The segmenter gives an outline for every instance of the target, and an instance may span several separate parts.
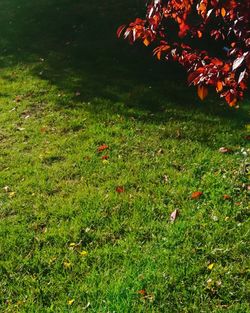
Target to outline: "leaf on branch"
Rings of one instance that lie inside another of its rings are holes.
[[[232,69],[233,71],[237,69],[243,62],[244,60],[244,56],[240,56],[242,57],[238,57],[233,63]]]
[[[143,43],[145,46],[149,46],[150,42],[146,37],[143,42]]]
[[[225,17],[226,13],[225,7],[224,9],[222,6],[221,11],[222,18],[223,17]]]
[[[202,85],[203,86],[198,86],[198,88],[197,92],[200,99],[203,100],[207,97],[208,93],[208,88]]]
[[[121,35],[126,26],[127,25],[121,25],[117,30],[117,36],[119,39]]]
[[[223,87],[223,83],[220,81],[218,81],[216,87],[217,92],[218,92],[222,91]]]

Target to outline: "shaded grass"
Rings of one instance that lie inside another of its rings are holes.
[[[154,62],[147,51],[138,47],[129,47],[115,38],[115,28],[133,15],[139,14],[141,3],[108,1],[103,4],[92,3],[87,5],[82,1],[48,1],[32,2],[1,1],[1,44],[2,48],[0,86],[0,188],[0,265],[1,279],[0,308],[4,312],[144,312],[249,312],[249,268],[247,258],[249,254],[249,218],[247,190],[246,142],[249,101],[245,100],[239,111],[230,110],[212,95],[204,104],[197,101],[194,90],[186,87],[181,69]],[[169,215],[176,208],[180,208],[180,215],[175,224],[169,224]],[[191,200],[191,193],[199,189],[205,193],[199,200]],[[234,149],[232,154],[221,154],[217,151],[222,145]],[[96,149],[105,142],[110,148],[100,155]],[[120,194],[116,192],[116,186],[124,186],[125,192]],[[105,153],[109,156],[108,162],[100,159]],[[222,199],[225,194],[231,195],[230,201]],[[209,264],[215,264],[211,270]]]

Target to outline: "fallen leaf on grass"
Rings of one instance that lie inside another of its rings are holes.
[[[245,137],[246,140],[250,140],[250,135],[248,135],[246,136]]]
[[[213,282],[211,278],[210,277],[207,281],[207,288],[211,289],[210,288],[212,287]]]
[[[98,152],[101,152],[109,148],[109,146],[105,144],[102,145],[98,147]]]
[[[165,183],[168,183],[169,181],[169,177],[167,175],[163,175],[163,179]]]
[[[63,266],[66,270],[67,269],[71,268],[72,264],[70,262],[66,261],[63,262]]]
[[[122,186],[117,186],[116,188],[116,192],[119,193],[123,193],[125,190],[126,189]]]
[[[17,97],[16,95],[14,102],[20,102],[22,100],[22,96],[18,95]]]
[[[149,300],[150,302],[154,301],[154,297],[155,298],[153,293],[146,293],[148,292],[144,289],[140,290],[136,293],[140,294],[142,299],[145,300]]]
[[[199,191],[195,191],[197,192],[193,192],[191,196],[192,199],[199,199],[203,194],[203,192]]]
[[[83,258],[84,257],[88,255],[88,252],[84,250],[80,252],[80,254]]]
[[[108,155],[104,155],[103,157],[102,155],[102,160],[108,160],[109,158],[109,156]]]
[[[3,186],[3,190],[7,193],[10,191],[10,187],[9,186],[5,186],[4,188]]]
[[[223,196],[224,200],[230,200],[231,198],[231,196],[230,196],[226,194]]]
[[[179,215],[179,209],[177,209],[173,211],[170,216],[170,222],[173,223],[174,223],[177,218]]]
[[[46,128],[48,127],[41,127],[40,130],[41,133],[46,133],[48,129]]]
[[[16,194],[15,192],[11,192],[8,194],[9,198],[13,198]]]
[[[75,301],[75,299],[71,299],[67,301],[68,305],[72,305]]]
[[[143,296],[147,295],[147,293],[145,289],[141,289],[143,290],[139,290],[137,293]]]
[[[224,154],[227,153],[231,153],[232,151],[232,149],[225,147],[221,147],[220,149],[219,147],[219,152]]]
[[[214,268],[215,264],[216,263],[212,263],[208,265],[208,269],[211,270]]]
[[[161,155],[164,154],[164,150],[161,148],[157,151],[157,155]]]

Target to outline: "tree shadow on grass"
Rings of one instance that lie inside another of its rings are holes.
[[[144,1],[121,1],[109,0],[100,3],[94,1],[87,4],[81,0],[72,1],[68,0],[56,1],[32,1],[25,0],[21,2],[14,0],[10,3],[4,0],[0,5],[0,26],[1,30],[0,43],[3,53],[1,60],[1,67],[11,67],[18,63],[27,64],[32,64],[32,74],[41,77],[65,92],[72,95],[71,101],[64,102],[60,100],[58,107],[67,105],[79,109],[87,102],[93,102],[93,105],[87,108],[95,114],[100,114],[99,102],[93,99],[105,99],[110,105],[105,110],[117,112],[116,103],[123,102],[128,109],[123,110],[122,114],[129,116],[129,108],[138,109],[138,112],[148,112],[153,114],[142,114],[145,122],[152,123],[163,122],[171,114],[173,118],[181,120],[192,119],[198,122],[207,121],[212,128],[215,122],[207,120],[207,115],[216,115],[221,121],[230,119],[232,130],[237,130],[248,120],[244,109],[237,111],[228,109],[227,105],[220,105],[224,102],[213,94],[208,100],[201,104],[197,98],[195,89],[187,87],[186,80],[186,75],[183,69],[175,65],[162,63],[152,59],[151,50],[140,46],[130,46],[125,42],[116,38],[116,28],[122,23],[143,15]],[[75,97],[76,91],[80,92],[81,96]]]

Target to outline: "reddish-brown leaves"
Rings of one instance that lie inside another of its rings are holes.
[[[109,148],[109,146],[105,144],[102,145],[98,147],[98,152],[101,152]]]
[[[108,155],[104,155],[100,158],[102,158],[102,160],[108,160],[109,158],[109,156]]]
[[[146,296],[147,294],[146,290],[144,289],[140,290],[137,292],[137,293],[143,296]]]
[[[199,199],[203,194],[203,192],[199,191],[195,191],[197,192],[193,192],[191,196],[191,199],[196,200],[194,199]]]
[[[126,27],[126,25],[122,25],[117,29],[117,33],[118,39],[120,37],[123,31]]]
[[[153,293],[149,293],[144,289],[142,289],[136,292],[141,296],[141,297],[143,300],[147,300],[151,302],[155,299],[153,298],[155,298]]]
[[[208,88],[204,86],[198,86],[198,88],[197,92],[200,99],[203,100],[207,97],[208,93]]]
[[[171,0],[165,1],[155,0],[147,1],[147,11],[145,19],[138,18],[127,26],[123,25],[118,28],[116,36],[120,37],[122,33],[127,40],[131,43],[141,40],[147,47],[151,43],[155,44],[154,55],[160,60],[164,54],[164,60],[172,60],[184,66],[188,74],[188,82],[193,85],[198,86],[198,95],[201,100],[204,100],[208,94],[208,87],[211,86],[216,89],[220,96],[225,99],[229,106],[236,107],[237,102],[242,98],[247,86],[250,68],[250,54],[249,50],[250,44],[249,32],[250,18],[250,0],[244,0],[241,1],[231,0],[220,1],[216,0]],[[217,41],[221,44],[221,51],[225,51],[224,56],[214,57],[210,56],[207,51],[197,49],[194,41],[192,47],[185,44],[181,39],[187,37],[194,37],[198,40],[202,41],[209,37]],[[168,26],[174,23],[176,23],[179,30],[176,40],[168,41],[172,34],[172,28]],[[193,19],[192,17],[196,10],[198,18]]]
[[[124,193],[125,191],[125,190],[124,186],[117,186],[116,188],[116,192],[119,193]]]

